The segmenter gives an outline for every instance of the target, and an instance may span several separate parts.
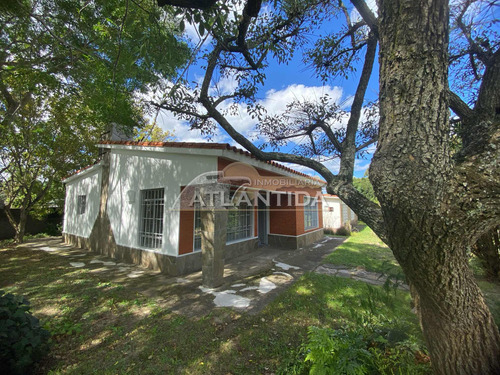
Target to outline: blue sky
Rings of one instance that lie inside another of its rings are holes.
[[[325,82],[316,77],[315,71],[311,68],[304,65],[301,54],[297,53],[288,64],[279,64],[275,61],[270,61],[269,66],[266,70],[266,80],[264,85],[259,91],[257,96],[261,104],[265,106],[269,113],[281,113],[285,108],[286,104],[292,100],[315,100],[326,93],[337,102],[349,104],[349,99],[354,95],[362,66],[357,67],[357,72],[351,74],[348,80],[339,78]],[[199,131],[191,131],[188,124],[175,118],[169,113],[161,112],[158,117],[158,122],[161,127],[174,132],[177,141],[206,141]],[[239,115],[231,116],[230,121],[236,129],[250,138],[254,139],[259,136],[255,129],[255,121],[250,118],[241,106]],[[378,84],[377,77],[378,65],[376,65],[368,88],[366,97],[367,101],[375,100],[378,96]],[[365,159],[356,160],[355,177],[362,177],[369,165],[371,157],[371,152]],[[199,65],[191,65],[187,73],[190,80],[200,80],[204,73]],[[218,132],[211,141],[228,143],[239,146],[220,128]],[[195,27],[189,25],[186,29],[186,38],[195,44],[200,40]],[[217,84],[222,90],[230,91],[235,85],[230,79],[224,79]],[[324,163],[334,172],[338,167],[338,160],[329,160]],[[315,172],[301,166],[289,165],[294,169],[315,175]],[[281,151],[294,153],[296,144],[291,144],[283,147]],[[320,35],[308,35],[309,40],[314,40]],[[326,30],[319,30],[318,33],[324,33]]]

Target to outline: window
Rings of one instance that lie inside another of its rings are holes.
[[[239,206],[231,209],[228,211],[227,234],[226,242],[230,242],[252,237],[253,221],[252,213],[253,211],[252,207],[245,202],[241,202]],[[194,251],[201,251],[201,218],[199,205],[195,206],[194,227]],[[231,197],[232,199],[233,192],[231,192]]]
[[[141,193],[140,220],[139,243],[140,247],[154,248],[158,248],[162,246],[163,230],[164,200],[164,188],[156,189],[142,190]]]
[[[304,230],[307,230],[319,227],[318,216],[318,202],[316,198],[309,197],[305,197],[304,204]]]
[[[78,195],[77,200],[77,214],[80,215],[85,213],[86,211],[86,195]]]
[[[200,251],[201,249],[201,223],[200,206],[198,202],[195,203],[194,220],[194,251]]]
[[[226,241],[229,242],[247,238],[250,238],[252,234],[252,207],[245,202],[241,202],[239,206],[229,210],[228,214],[227,231],[227,237]]]

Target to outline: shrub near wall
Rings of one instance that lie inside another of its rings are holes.
[[[6,294],[0,290],[0,373],[5,374],[24,374],[29,373],[33,365],[43,357],[48,351],[48,342],[50,335],[47,331],[40,327],[39,320],[30,313],[29,308],[29,303],[24,297],[11,294]]]

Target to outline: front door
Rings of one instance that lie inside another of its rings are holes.
[[[267,221],[268,217],[268,210],[267,205],[263,201],[259,199],[258,202],[258,232],[259,244],[262,245],[267,245],[268,243],[268,225]]]

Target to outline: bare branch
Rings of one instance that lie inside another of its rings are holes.
[[[371,32],[368,41],[364,64],[361,75],[351,108],[350,116],[347,126],[346,135],[342,143],[342,154],[339,175],[340,176],[347,181],[352,181],[352,178],[354,170],[354,165],[356,150],[355,142],[365,95],[366,91],[371,75],[376,54],[377,40],[376,35]]]
[[[467,0],[464,4],[460,13],[456,19],[456,23],[460,30],[461,30],[467,41],[469,46],[469,53],[475,55],[482,62],[486,65],[489,57],[487,53],[473,40],[470,30],[463,21],[464,16],[470,6],[475,0]],[[473,61],[470,62],[474,65]],[[471,61],[473,58],[471,55]]]
[[[473,114],[473,110],[455,93],[449,89],[448,93],[449,103],[450,108],[462,119],[470,118]]]
[[[247,0],[243,11],[243,15],[238,28],[238,33],[237,44],[242,48],[246,48],[245,43],[246,45],[246,37],[250,23],[252,18],[257,17],[261,7],[261,0]]]
[[[377,18],[369,8],[364,0],[351,0],[351,2],[356,8],[359,13],[363,19],[370,28],[373,33],[378,36],[378,22]]]
[[[175,106],[169,105],[165,103],[161,103],[161,104],[153,102],[148,102],[152,105],[156,107],[176,113],[178,113],[194,117],[201,119],[206,120],[210,118],[210,116],[206,115],[200,114],[196,112],[185,109]]]

